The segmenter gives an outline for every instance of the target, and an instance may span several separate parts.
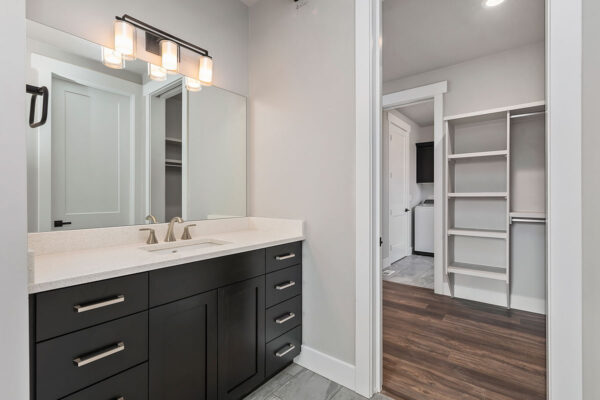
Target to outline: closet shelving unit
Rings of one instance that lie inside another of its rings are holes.
[[[545,109],[543,101],[523,105],[454,116],[445,118],[446,146],[446,193],[446,248],[444,264],[449,280],[452,296],[454,296],[454,286],[456,274],[502,281],[506,284],[507,307],[510,308],[511,271],[510,264],[510,225],[513,220],[530,220],[546,218],[540,211],[513,211],[511,207],[511,119],[537,115]]]

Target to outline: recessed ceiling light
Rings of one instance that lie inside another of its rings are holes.
[[[483,4],[484,4],[485,7],[494,7],[499,5],[505,1],[506,0],[485,0]]]

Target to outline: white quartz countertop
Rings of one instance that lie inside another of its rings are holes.
[[[223,222],[233,229],[228,231],[226,226],[218,226],[212,233],[210,227],[202,226],[202,221],[196,222],[199,226],[192,230],[193,241],[177,241],[176,246],[197,243],[207,240],[222,243],[203,248],[186,249],[181,251],[158,254],[145,250],[150,247],[143,241],[121,245],[100,246],[97,241],[89,240],[94,230],[86,230],[83,234],[89,236],[81,241],[96,243],[94,248],[87,248],[83,245],[70,245],[75,248],[51,252],[52,241],[58,238],[41,235],[51,235],[55,233],[35,234],[40,236],[30,238],[29,293],[35,293],[132,274],[249,251],[302,240],[304,239],[302,221],[241,218],[235,223]],[[162,242],[163,237],[159,236],[163,229],[161,228],[156,230],[160,244],[150,246],[161,247],[175,244],[166,244]],[[98,229],[98,238],[109,233],[104,229]],[[76,232],[70,231],[68,235],[76,240]],[[139,239],[138,226],[134,231]],[[209,221],[215,227],[219,222]],[[123,227],[133,233],[132,227]],[[66,238],[66,232],[58,232]],[[108,228],[112,230],[119,228]]]

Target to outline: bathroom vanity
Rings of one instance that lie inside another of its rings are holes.
[[[186,251],[181,241],[173,243],[171,253],[162,252],[168,244],[162,243],[155,245],[161,252],[152,254],[151,247],[140,242],[123,246],[87,248],[33,256],[34,281],[30,284],[31,357],[31,398],[39,400],[70,399],[127,399],[241,399],[291,362],[300,353],[302,338],[302,233],[256,227],[251,217],[222,223],[237,225],[247,222],[248,228],[240,231],[215,233],[206,242],[216,245],[197,248],[202,239],[189,241],[195,249]],[[92,265],[99,254],[104,254],[103,267],[96,265],[92,274],[82,266],[79,275],[70,263],[89,259]],[[30,239],[31,247],[44,247],[39,243],[57,240],[48,235],[75,235],[77,232],[40,233]],[[126,266],[112,255],[131,253]],[[201,220],[193,233],[196,237],[203,226]],[[65,269],[60,267],[60,259],[65,261]],[[204,221],[214,225],[220,221]],[[162,230],[164,224],[154,225]]]

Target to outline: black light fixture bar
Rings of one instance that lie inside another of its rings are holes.
[[[136,27],[153,34],[163,39],[171,40],[176,43],[180,46],[198,54],[205,56],[210,57],[207,50],[193,44],[177,37],[152,26],[129,15],[125,14],[121,17],[117,16],[115,18],[120,21],[125,21]]]

